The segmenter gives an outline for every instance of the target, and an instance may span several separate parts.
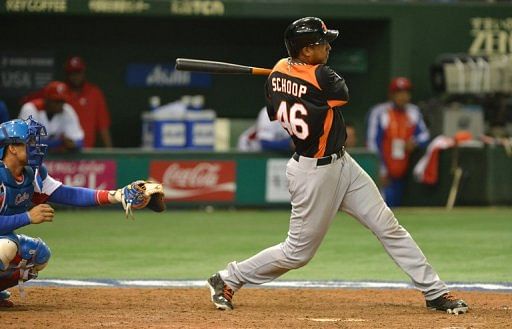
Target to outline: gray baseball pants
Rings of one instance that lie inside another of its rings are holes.
[[[449,291],[441,280],[409,233],[399,224],[393,213],[384,202],[374,182],[369,176],[346,152],[342,159],[335,159],[329,164],[317,167],[317,160],[301,156],[298,162],[292,158],[288,161],[286,173],[288,180],[292,207],[288,235],[284,242],[266,249],[250,258],[240,262],[234,261],[228,264],[227,268],[219,272],[226,284],[235,291],[247,283],[262,284],[273,280],[291,270],[304,266],[313,258],[338,211],[341,210],[349,214],[374,233],[392,259],[411,279],[415,287],[421,291],[427,300],[434,299]]]

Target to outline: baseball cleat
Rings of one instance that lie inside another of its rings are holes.
[[[469,307],[466,302],[461,299],[458,299],[451,295],[446,293],[441,296],[433,300],[426,300],[426,307],[432,310],[437,310],[444,311],[450,314],[463,314],[467,312]]]
[[[233,310],[232,299],[234,293],[232,289],[227,286],[222,279],[219,273],[217,273],[211,277],[207,281],[208,287],[210,288],[211,294],[211,300],[217,309],[224,310]]]
[[[0,291],[0,308],[2,307],[7,308],[15,306],[13,305],[15,304],[11,301],[9,299],[11,295],[9,291],[5,290],[4,291]]]

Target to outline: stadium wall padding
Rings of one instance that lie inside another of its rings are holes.
[[[117,166],[116,173],[116,182],[119,187],[137,179],[146,179],[150,177],[150,164],[155,161],[204,163],[220,161],[235,162],[235,173],[236,192],[233,200],[226,202],[190,202],[172,201],[173,206],[192,206],[214,204],[222,204],[230,206],[253,206],[265,208],[271,206],[289,207],[288,201],[272,202],[267,201],[268,161],[277,160],[282,162],[274,178],[281,180],[281,184],[285,184],[284,166],[289,157],[279,153],[252,153],[220,152],[216,153],[202,152],[161,152],[143,151],[136,149],[127,149],[123,151],[92,151],[80,154],[52,155],[48,160],[114,160]],[[491,146],[482,148],[459,148],[458,153],[458,164],[463,170],[456,205],[474,206],[481,205],[512,205],[512,170],[512,157],[508,156],[503,146]],[[445,206],[452,181],[452,172],[454,149],[449,149],[440,152],[439,169],[439,182],[433,186],[417,183],[410,172],[404,196],[404,206]],[[354,149],[349,151],[351,155],[375,181],[378,181],[379,163],[376,155],[361,149]],[[422,154],[416,154],[416,160]]]

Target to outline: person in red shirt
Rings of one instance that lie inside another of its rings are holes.
[[[49,152],[56,153],[79,151],[83,145],[84,133],[75,110],[69,104],[69,87],[64,83],[60,81],[52,81],[45,86],[41,92],[41,98],[36,98],[22,105],[18,118],[24,120],[31,118],[42,124],[46,127],[46,134],[42,139],[43,143],[48,145]]]
[[[109,128],[110,128],[110,116],[103,93],[98,86],[91,83],[86,80],[86,65],[83,59],[78,56],[71,56],[66,62],[64,67],[66,75],[66,82],[70,89],[71,93],[69,101],[77,113],[81,124],[85,134],[84,143],[85,148],[95,147],[97,134],[99,135],[103,146],[110,148],[113,146]]]

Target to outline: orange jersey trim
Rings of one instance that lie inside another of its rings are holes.
[[[323,157],[326,149],[327,144],[327,140],[332,126],[333,118],[333,109],[329,108],[324,122],[323,133],[319,140],[318,150],[315,154],[314,157],[316,158]]]
[[[316,75],[316,67],[319,65],[297,64],[289,64],[287,58],[281,60],[274,66],[273,72],[278,72],[297,78],[299,78],[310,83],[320,90],[321,89],[317,80]]]
[[[348,103],[346,102],[348,101],[337,100],[328,100],[327,102],[330,108],[331,106],[331,108],[336,107],[342,106]]]

